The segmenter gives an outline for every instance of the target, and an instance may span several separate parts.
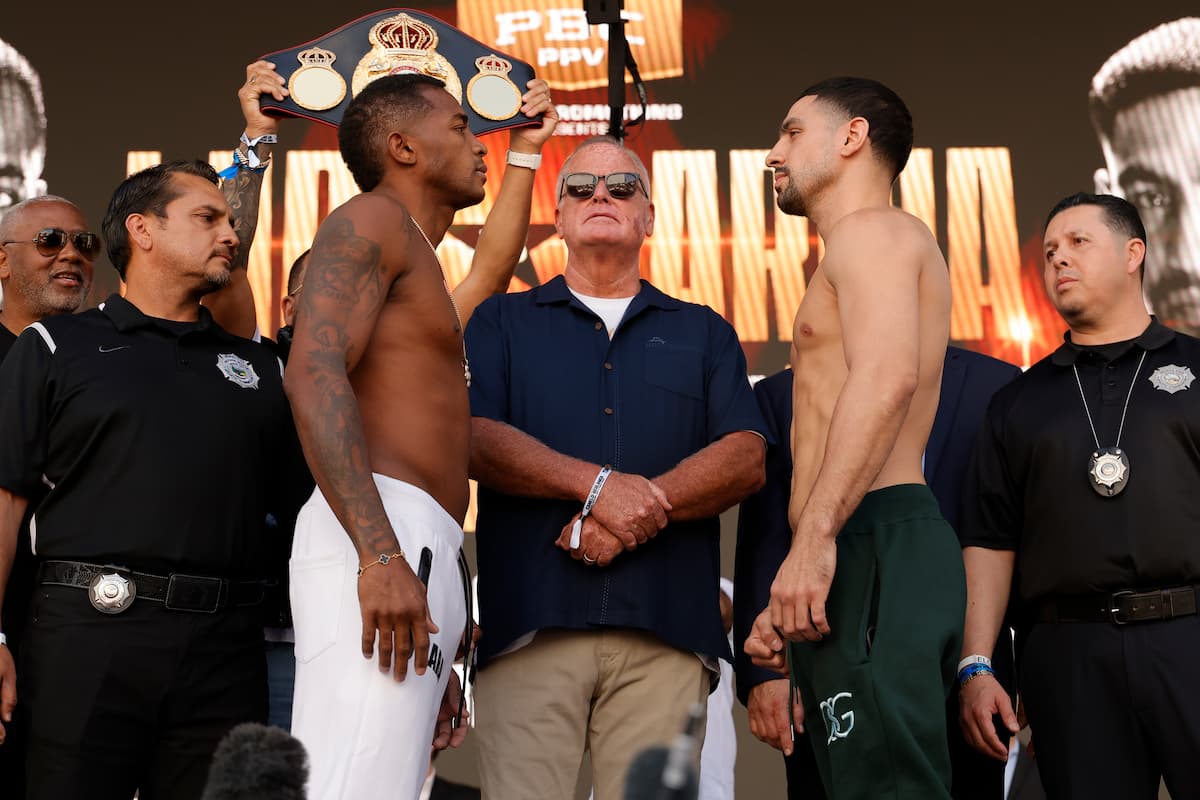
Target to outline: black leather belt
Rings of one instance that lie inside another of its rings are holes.
[[[1135,591],[1121,591],[1116,593],[1054,598],[1043,601],[1038,605],[1037,618],[1039,622],[1108,622],[1118,625],[1170,619],[1197,614],[1197,586],[1184,586],[1157,590]]]
[[[199,613],[213,613],[229,607],[246,607],[261,604],[265,595],[264,581],[234,581],[223,578],[173,573],[167,576],[154,575],[117,567],[70,561],[52,561],[44,561],[39,567],[38,583],[87,589],[93,606],[102,612],[112,614],[125,611],[136,598],[160,602],[169,610]]]

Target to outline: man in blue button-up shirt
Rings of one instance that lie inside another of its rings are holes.
[[[708,694],[718,658],[730,659],[717,600],[720,554],[718,516],[764,482],[764,426],[747,379],[746,363],[733,328],[711,309],[670,298],[639,278],[639,252],[655,221],[646,170],[636,155],[609,138],[588,140],[567,160],[559,180],[556,225],[569,250],[564,275],[528,292],[491,298],[477,309],[465,335],[472,367],[472,473],[480,482],[477,528],[481,622],[484,627],[476,692],[481,774],[485,796],[503,798],[571,797],[583,751],[590,749],[597,800],[621,798],[628,764],[639,750],[671,740],[689,708]]]

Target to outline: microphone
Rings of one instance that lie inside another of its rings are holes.
[[[256,723],[243,723],[233,728],[220,742],[214,754],[207,781],[201,800],[305,800],[308,775],[307,755],[302,744],[296,739],[280,729]]]
[[[705,707],[697,702],[689,710],[683,731],[678,735],[669,747],[659,746],[649,748],[639,753],[632,763],[627,774],[625,800],[696,800],[699,793],[698,766],[700,751],[697,738],[703,724]]]

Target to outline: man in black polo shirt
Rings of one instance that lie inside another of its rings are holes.
[[[962,540],[968,580],[968,605],[960,679],[963,729],[974,746],[1002,760],[1008,751],[991,724],[997,713],[1015,734],[1017,722],[1007,695],[974,655],[991,651],[1006,607],[1015,564],[1017,592],[1029,615],[1018,677],[1047,795],[1056,798],[1154,798],[1162,775],[1173,798],[1200,797],[1200,686],[1194,676],[1200,653],[1200,618],[1196,614],[1196,584],[1200,582],[1200,470],[1195,443],[1200,437],[1200,388],[1191,386],[1200,367],[1200,340],[1165,328],[1145,311],[1141,277],[1147,249],[1145,230],[1134,206],[1114,196],[1077,194],[1060,202],[1047,217],[1043,274],[1048,295],[1070,329],[1063,346],[998,393],[989,408],[964,489]]]
[[[670,298],[639,278],[639,253],[654,221],[645,167],[633,153],[610,138],[587,140],[568,159],[559,178],[556,223],[569,251],[564,275],[528,292],[491,297],[479,306],[466,332],[471,365],[472,473],[480,482],[477,533],[481,625],[481,670],[476,688],[481,777],[485,795],[496,798],[570,797],[583,751],[590,748],[597,800],[622,797],[626,769],[639,749],[668,742],[679,730],[689,705],[705,700],[719,659],[731,660],[716,593],[719,577],[719,514],[763,483],[763,425],[747,377],[744,357],[733,328],[711,309]]]
[[[86,299],[93,277],[93,260],[100,247],[100,237],[89,231],[81,210],[67,199],[48,194],[20,202],[6,211],[0,221],[0,283],[3,287],[3,308],[0,312],[0,363],[5,357],[26,326],[49,315],[75,312]],[[19,655],[19,646],[24,632],[34,568],[27,530],[31,511],[27,510],[17,540],[10,578],[5,590],[0,638],[15,660]],[[15,798],[24,795],[25,721],[22,708],[15,707],[15,685],[7,695],[0,689],[0,751],[0,774]],[[40,491],[31,504],[41,499]]]
[[[293,485],[274,470],[277,463],[295,463],[300,456],[281,457],[294,446],[278,361],[263,347],[217,328],[198,300],[226,282],[238,242],[212,168],[200,162],[177,162],[140,171],[117,188],[103,222],[109,257],[127,283],[127,292],[84,314],[48,317],[22,333],[1,371],[0,422],[0,576],[6,577],[20,515],[41,484],[52,487],[34,517],[34,549],[43,562],[22,664],[21,698],[30,716],[29,799],[86,797],[126,800],[138,789],[142,799],[200,797],[212,749],[235,723],[266,718],[265,678],[258,604],[262,600],[263,518],[288,504],[274,489]],[[0,681],[12,681],[15,666],[0,649]]]

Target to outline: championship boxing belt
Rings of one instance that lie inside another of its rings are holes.
[[[540,123],[520,113],[525,85],[535,76],[532,66],[485,45],[432,15],[409,9],[389,9],[360,18],[306,44],[266,54],[263,58],[274,63],[279,74],[286,79],[289,95],[282,102],[263,94],[260,107],[269,114],[298,116],[337,127],[351,100],[371,81],[389,74],[422,73],[442,81],[466,112],[471,131],[477,135],[510,128]]]

